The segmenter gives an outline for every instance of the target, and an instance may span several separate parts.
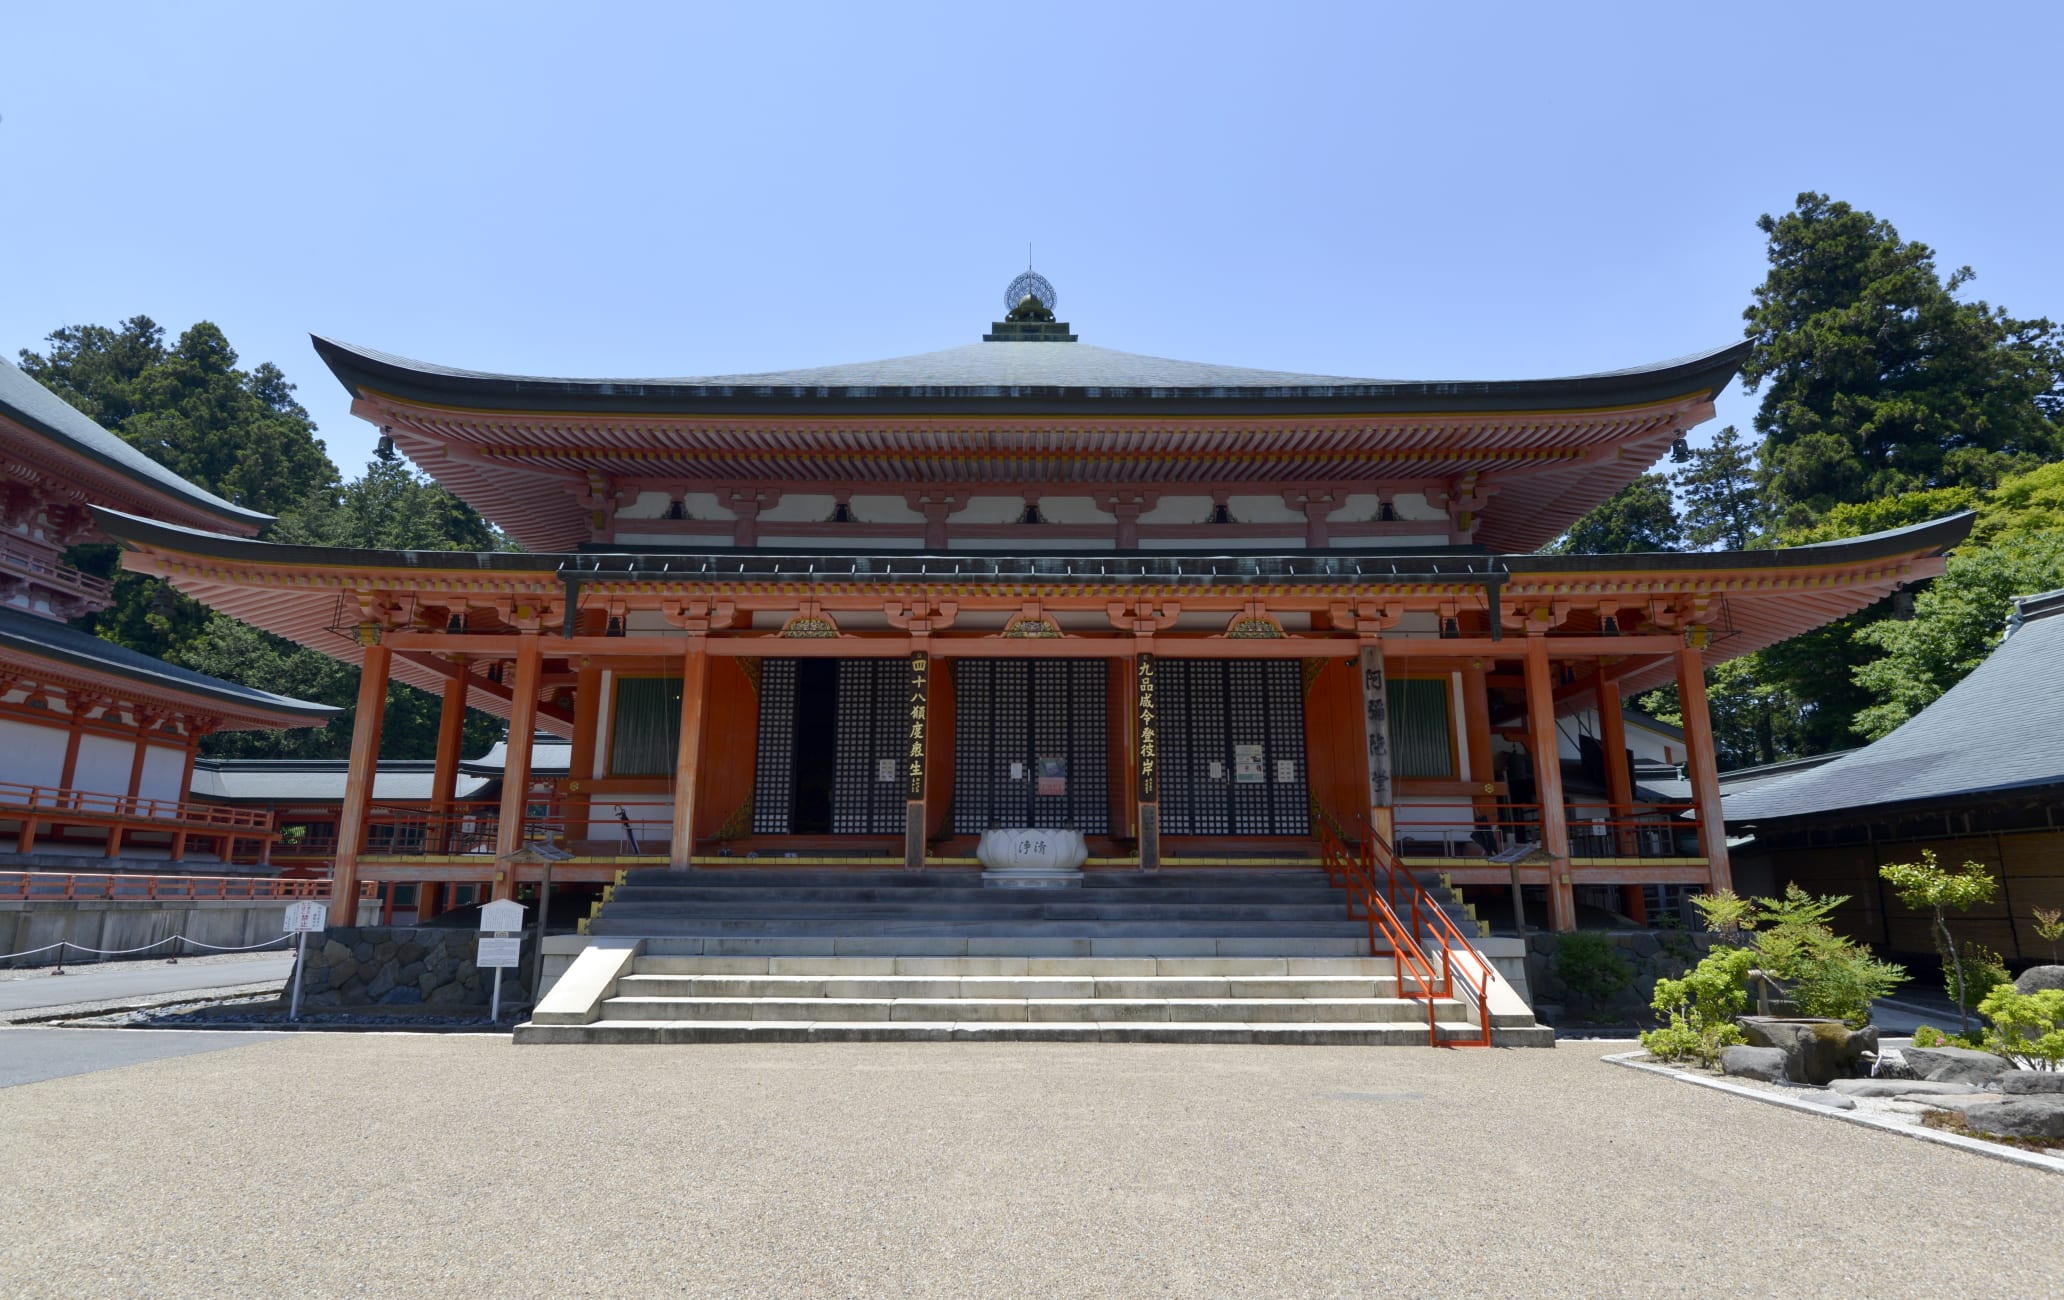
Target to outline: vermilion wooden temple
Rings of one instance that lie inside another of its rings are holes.
[[[1436,860],[1460,886],[1508,886],[1503,849],[1539,844],[1521,871],[1560,928],[1573,924],[1577,889],[1661,884],[1725,885],[1729,878],[1702,677],[1706,667],[1842,616],[1937,571],[1967,518],[1813,547],[1740,553],[1589,556],[1534,553],[1708,418],[1747,345],[1650,366],[1545,381],[1403,382],[1253,370],[1132,355],[1077,342],[1039,281],[980,342],[914,357],[777,373],[682,379],[579,380],[472,373],[317,339],[359,413],[421,467],[507,531],[526,553],[464,554],[307,549],[103,509],[98,526],[130,548],[124,562],[234,616],[363,667],[359,721],[333,871],[340,897],[365,880],[511,885],[539,869],[519,850],[544,839],[571,853],[554,878],[607,880],[630,861],[728,865],[895,861],[912,870],[964,862],[986,828],[1070,827],[1089,838],[1092,870],[1210,862],[1309,863],[1319,828],[1367,818],[1408,861]],[[1623,756],[1621,698],[1673,680],[1682,688],[1691,806],[1639,800],[1625,761],[1606,761],[1596,791],[1566,789],[1557,728],[1587,716],[1603,755]],[[445,724],[430,797],[401,807],[372,800],[380,702],[390,676],[443,694]],[[532,772],[529,746],[512,744],[496,804],[456,801],[464,707],[506,715],[513,738],[545,731],[571,747],[564,770]]]

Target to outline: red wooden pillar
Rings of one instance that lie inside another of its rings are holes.
[[[535,728],[541,670],[540,635],[536,632],[524,632],[519,636],[503,782],[499,810],[493,896],[497,901],[514,896],[514,868],[507,860],[521,848],[530,781],[532,738]]]
[[[603,670],[584,658],[577,668],[574,701],[574,734],[570,748],[569,771],[565,789],[564,812],[568,828],[568,849],[574,849],[574,839],[592,839],[592,797],[590,792],[595,773],[595,758],[601,703]]]
[[[1711,888],[1717,891],[1733,888],[1717,776],[1715,745],[1709,715],[1701,652],[1688,646],[1677,651],[1677,677],[1687,752],[1687,771],[1690,778],[1703,853],[1708,863]]]
[[[1619,857],[1637,856],[1639,849],[1638,837],[1630,824],[1633,808],[1632,782],[1626,759],[1626,745],[1622,701],[1617,685],[1600,665],[1595,693],[1601,747],[1604,755],[1610,821],[1613,825],[1612,841]],[[1638,923],[1647,923],[1643,888],[1638,883],[1621,886],[1622,912]]]
[[[392,652],[384,643],[364,647],[345,794],[340,816],[331,880],[330,925],[355,926],[359,891],[358,858],[363,851],[379,753]]]
[[[439,728],[433,773],[430,818],[433,842],[425,847],[431,853],[451,853],[450,830],[459,764],[462,758],[463,735],[471,673],[462,657],[454,662],[456,673],[444,683],[440,705]]]
[[[691,636],[684,656],[680,727],[675,775],[672,830],[669,848],[670,868],[687,869],[693,866],[696,790],[699,776],[709,669],[709,658],[703,637]]]
[[[1560,932],[1577,928],[1570,872],[1567,816],[1562,786],[1553,692],[1546,638],[1534,633],[1527,638],[1525,661],[1525,690],[1529,736],[1535,770],[1536,796],[1539,802],[1544,851],[1552,857],[1548,894],[1551,927]]]

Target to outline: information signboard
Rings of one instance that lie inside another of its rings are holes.
[[[300,900],[288,904],[285,913],[284,931],[288,933],[298,933],[323,930],[326,926],[327,904],[311,900]]]
[[[515,968],[520,962],[521,937],[496,938],[483,935],[478,941],[476,965],[481,968]]]

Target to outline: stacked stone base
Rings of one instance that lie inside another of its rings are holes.
[[[489,1006],[495,973],[476,966],[478,933],[470,928],[364,927],[332,927],[319,936],[309,935],[306,959],[297,970],[304,1008],[330,1009],[381,1006],[424,1006],[455,1011]],[[535,942],[526,936],[521,966],[503,971],[502,1002],[505,1009],[532,1001],[525,980]]]

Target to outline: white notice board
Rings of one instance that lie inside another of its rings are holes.
[[[479,940],[476,966],[483,968],[513,968],[519,965],[522,940],[518,937],[496,938],[483,935]]]

